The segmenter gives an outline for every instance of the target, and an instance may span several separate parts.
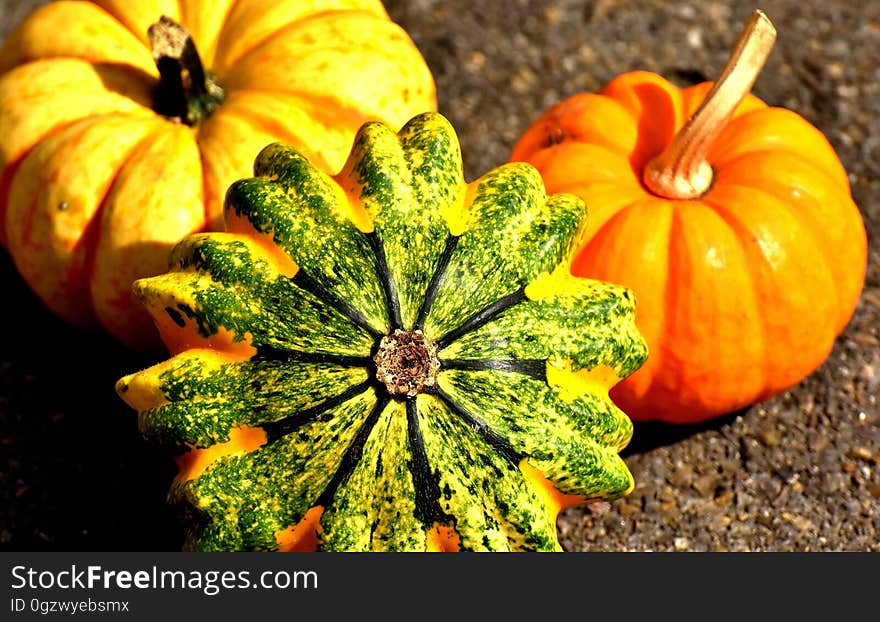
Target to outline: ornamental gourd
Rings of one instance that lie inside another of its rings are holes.
[[[572,192],[583,198],[591,210],[584,241],[572,265],[573,273],[623,284],[633,290],[638,302],[637,322],[651,349],[651,358],[637,373],[616,387],[611,396],[634,419],[656,419],[677,423],[698,422],[741,409],[795,385],[822,363],[854,311],[862,287],[867,261],[865,228],[851,195],[846,174],[835,152],[821,132],[793,111],[769,106],[748,93],[775,39],[775,30],[760,10],[751,17],[718,81],[680,89],[654,73],[635,71],[615,77],[597,94],[577,94],[549,108],[522,136],[512,151],[511,160],[530,162],[540,170],[549,192]]]
[[[584,203],[572,195],[547,195],[538,171],[524,163],[507,164],[465,184],[460,149],[453,129],[442,115],[427,113],[414,117],[398,134],[378,121],[363,125],[342,172],[331,178],[293,148],[272,143],[256,157],[255,177],[233,183],[226,197],[226,232],[190,236],[175,247],[170,273],[137,281],[134,289],[153,317],[173,357],[118,382],[119,395],[138,412],[142,433],[183,449],[170,498],[184,505],[190,521],[187,550],[560,550],[554,520],[565,505],[627,494],[634,482],[618,452],[629,442],[633,424],[608,398],[608,388],[643,364],[647,349],[635,325],[632,295],[620,286],[571,276],[569,263],[584,216]]]
[[[36,10],[11,34],[0,51],[0,237],[24,279],[52,311],[74,326],[101,326],[131,348],[148,351],[161,345],[149,316],[130,298],[131,283],[137,278],[165,272],[171,247],[188,233],[222,228],[222,195],[232,182],[250,174],[254,157],[269,141],[292,143],[327,172],[337,172],[347,156],[353,136],[362,123],[375,118],[398,128],[414,114],[436,109],[434,82],[426,63],[406,33],[390,20],[379,0],[220,0],[154,0],[134,2],[98,0],[52,2]]]

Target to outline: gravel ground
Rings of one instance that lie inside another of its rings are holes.
[[[682,85],[715,76],[746,16],[757,6],[765,10],[779,31],[777,44],[753,91],[767,102],[795,110],[825,133],[843,160],[869,233],[869,265],[863,295],[853,318],[823,366],[792,390],[745,410],[697,427],[639,423],[625,457],[637,483],[632,495],[612,503],[567,510],[559,519],[560,540],[567,551],[880,551],[880,306],[880,58],[880,3],[837,0],[767,0],[759,6],[749,2],[676,2],[657,0],[462,1],[400,0],[385,3],[394,19],[409,31],[436,75],[441,110],[460,134],[468,179],[504,162],[517,137],[544,108],[576,92],[595,90],[616,74],[633,69],[651,69]],[[182,532],[163,502],[174,465],[140,440],[132,413],[112,392],[116,378],[152,362],[125,351],[105,337],[77,332],[62,325],[34,300],[5,255],[0,255],[0,287],[4,293],[0,321],[9,329],[0,347],[0,541],[7,550],[177,550]],[[0,36],[36,2],[0,0]]]

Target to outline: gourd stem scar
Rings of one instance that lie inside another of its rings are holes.
[[[376,365],[376,377],[379,382],[383,383],[389,393],[394,396],[414,397],[426,387],[433,387],[440,365],[437,355],[437,346],[426,337],[420,330],[412,331],[397,330],[382,338],[373,360]]]

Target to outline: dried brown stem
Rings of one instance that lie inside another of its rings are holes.
[[[160,75],[160,80],[155,103],[156,112],[190,125],[195,125],[211,113],[222,101],[224,95],[222,90],[210,74],[206,72],[192,37],[186,28],[166,16],[161,16],[160,20],[149,27],[148,31],[153,57]]]

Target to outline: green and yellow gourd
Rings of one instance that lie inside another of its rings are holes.
[[[331,551],[560,550],[555,521],[559,510],[569,505],[628,494],[634,481],[619,453],[632,436],[632,422],[608,398],[608,389],[642,365],[647,350],[634,322],[634,300],[628,289],[570,275],[569,264],[584,217],[585,205],[571,194],[547,195],[539,173],[528,163],[508,163],[466,184],[457,137],[444,116],[428,113],[415,117],[397,133],[379,122],[364,124],[345,166],[335,178],[321,172],[291,147],[270,144],[256,157],[254,178],[233,183],[226,196],[226,232],[192,235],[174,249],[170,273],[135,282],[135,293],[152,315],[173,357],[119,381],[117,391],[138,412],[142,432],[183,449],[169,499],[185,505],[189,520],[187,550],[326,550]]]

